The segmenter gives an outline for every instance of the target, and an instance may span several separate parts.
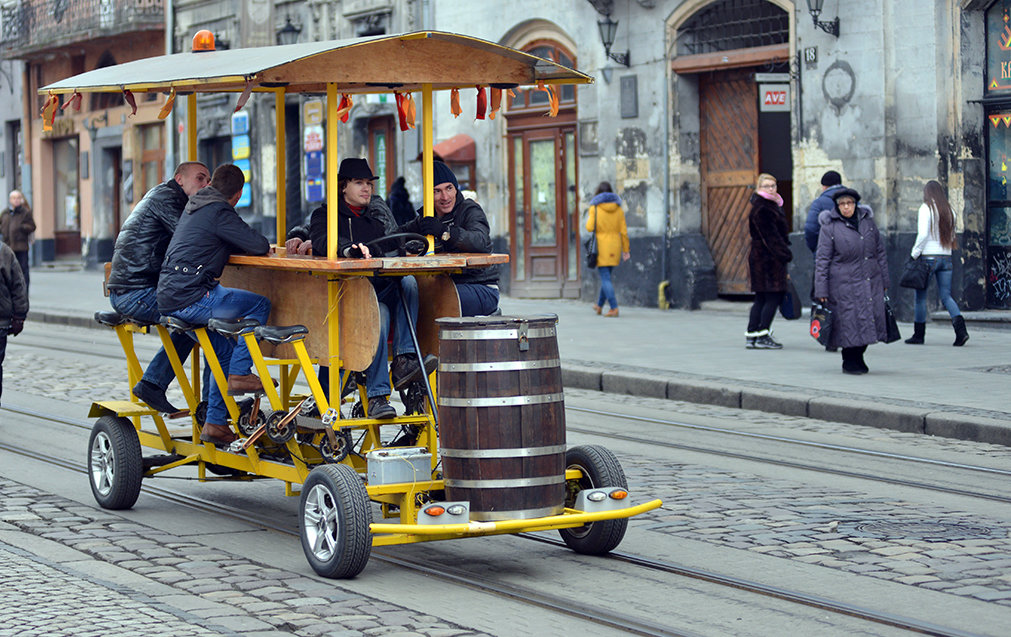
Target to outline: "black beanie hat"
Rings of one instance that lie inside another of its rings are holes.
[[[433,186],[437,186],[444,183],[452,183],[457,190],[459,190],[459,184],[455,175],[449,167],[445,163],[438,161],[433,161],[433,173],[434,177],[433,182]]]
[[[841,175],[837,171],[832,170],[825,172],[821,180],[821,185],[827,187],[835,185],[838,185],[842,183]]]

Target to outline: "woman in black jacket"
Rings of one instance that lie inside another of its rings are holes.
[[[759,174],[756,191],[750,198],[749,230],[751,239],[749,262],[751,286],[755,296],[751,310],[746,336],[746,347],[750,349],[781,349],[783,345],[772,338],[771,323],[787,289],[787,265],[792,259],[786,221],[782,208],[783,199],[777,192],[777,181],[771,174]]]

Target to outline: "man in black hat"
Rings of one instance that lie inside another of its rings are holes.
[[[435,215],[428,217],[421,216],[400,226],[397,231],[432,235],[435,240],[435,252],[492,253],[489,223],[481,206],[471,199],[464,198],[459,189],[458,181],[451,169],[444,163],[437,161],[433,163]],[[497,265],[486,268],[464,269],[460,272],[452,275],[459,296],[462,316],[491,315],[498,307],[499,297]]]
[[[412,320],[416,325],[418,310],[418,294],[417,283],[413,276],[400,277],[371,277],[380,307],[380,332],[378,349],[371,365],[365,372],[369,417],[382,419],[393,418],[397,415],[388,398],[391,391],[387,344],[391,323],[393,327],[392,389],[402,390],[415,380],[421,378],[421,369],[401,301],[401,288]],[[374,192],[374,176],[365,158],[346,158],[341,162],[338,173],[338,227],[337,250],[339,258],[371,258],[371,252],[366,244],[396,231],[396,223],[385,201]],[[327,209],[325,204],[311,213],[309,232],[312,255],[327,256]],[[424,373],[431,374],[439,363],[435,356],[429,355],[424,358]],[[327,392],[329,385],[328,368],[320,367],[320,380]],[[290,239],[285,246],[298,252],[302,246]]]
[[[821,179],[821,193],[810,205],[804,228],[805,241],[812,254],[816,253],[820,228],[818,220],[820,213],[825,210],[833,210],[835,206],[833,199],[833,194],[841,188],[841,176],[837,171],[828,170]]]

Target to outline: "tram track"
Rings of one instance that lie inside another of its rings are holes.
[[[605,432],[569,425],[567,431],[608,439],[731,458],[864,480],[1004,503],[1011,504],[1011,496],[995,493],[985,493],[918,481],[902,479],[793,461],[781,460],[755,454],[749,454],[711,447],[655,440],[632,435]],[[806,448],[826,450],[860,456],[899,461],[940,468],[980,473],[984,475],[1011,478],[1011,471],[982,466],[951,462],[902,454],[895,454],[860,448],[750,432],[744,432],[665,419],[642,417],[596,409],[568,406],[566,410],[655,424],[673,426],[712,433],[785,444]],[[4,405],[0,409],[64,425],[90,430],[91,422],[77,421],[14,406]]]
[[[409,560],[381,550],[372,552],[372,559],[426,576],[567,615],[637,635],[684,635],[689,634],[657,623],[603,609],[599,605],[582,603],[571,599],[476,576],[472,573],[441,564],[436,565],[420,563],[415,557]],[[880,611],[801,592],[710,571],[649,558],[619,551],[612,551],[605,559],[663,574],[688,578],[855,618],[860,620],[928,635],[968,637],[974,634],[903,616]],[[299,537],[298,528],[240,509],[155,485],[146,480],[141,489],[146,494],[189,509],[221,515],[287,536]],[[42,462],[87,475],[87,466],[83,463],[55,457],[0,441],[0,449]],[[88,423],[16,407],[3,406],[0,410],[85,430],[91,429]],[[538,533],[518,533],[515,537],[565,549],[564,542]]]

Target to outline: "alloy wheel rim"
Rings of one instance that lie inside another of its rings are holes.
[[[336,539],[339,527],[337,511],[333,494],[324,485],[314,485],[307,496],[303,518],[303,526],[313,554],[319,560],[326,561],[332,558],[336,552]]]
[[[101,495],[107,495],[111,490],[115,476],[114,467],[115,456],[111,441],[105,432],[98,432],[93,442],[91,452],[91,475],[93,483]]]

